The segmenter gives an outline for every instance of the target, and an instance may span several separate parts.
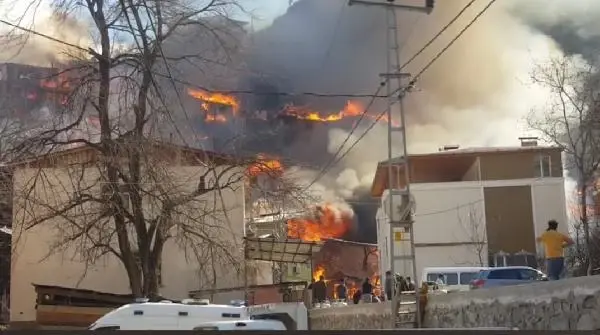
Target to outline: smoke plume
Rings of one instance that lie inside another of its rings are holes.
[[[544,100],[546,92],[524,85],[536,60],[555,52],[578,53],[590,57],[599,38],[598,30],[591,29],[595,11],[589,11],[590,7],[600,8],[591,0],[576,4],[566,1],[557,1],[555,12],[548,10],[548,4],[541,1],[513,1],[497,1],[453,46],[421,76],[416,89],[406,100],[406,106],[410,152],[434,151],[446,143],[472,146],[513,145],[519,136],[527,134],[528,130],[519,123],[531,108]],[[261,73],[260,82],[282,91],[373,93],[380,81],[377,75],[386,71],[386,13],[380,9],[357,6],[347,7],[345,0],[300,0],[266,29],[253,35],[253,48],[247,64],[253,73]],[[319,180],[320,187],[335,192],[337,197],[359,204],[364,204],[377,162],[387,158],[387,126],[381,121],[341,161]],[[397,20],[403,60],[417,51],[463,8],[465,1],[437,1],[435,11],[429,16],[398,11]],[[288,152],[310,151],[313,162],[323,164],[331,160],[349,134],[350,124],[328,126],[327,131],[310,129],[296,132],[287,145]],[[488,2],[482,1],[476,3],[427,50],[404,70],[413,74],[418,73]],[[336,111],[346,99],[303,97],[293,101],[321,111]],[[342,153],[359,138],[372,121],[365,119],[348,141]],[[372,227],[363,235],[366,240],[374,240],[374,210],[371,206],[370,222],[361,223]],[[385,101],[377,100],[369,112],[375,115],[385,108]],[[399,156],[401,141],[396,137],[394,152]],[[284,103],[271,101],[271,110],[276,111]],[[314,147],[314,143],[323,143],[327,150]],[[266,103],[253,108],[269,109]],[[580,20],[578,15],[584,13],[586,18]],[[422,5],[422,1],[412,1],[416,5]]]
[[[50,40],[44,37],[31,34],[26,34],[19,30],[14,30],[2,39],[3,47],[0,53],[0,60],[3,62],[9,62],[20,63],[39,66],[48,67],[55,63],[61,63],[71,60],[75,57],[81,59],[83,55],[81,51],[73,47]],[[34,30],[56,39],[72,45],[79,46],[85,49],[93,45],[90,35],[87,33],[88,27],[73,16],[63,16],[56,14],[48,14],[50,15],[40,16],[31,27]]]

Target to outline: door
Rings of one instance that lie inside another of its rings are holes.
[[[509,286],[514,285],[518,285],[521,281],[521,275],[519,269],[499,269],[497,270],[493,270],[489,273],[486,284],[486,287]]]

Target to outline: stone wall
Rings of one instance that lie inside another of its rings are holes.
[[[392,326],[391,315],[391,307],[389,302],[365,304],[352,305],[341,307],[337,307],[318,309],[314,309],[310,311],[310,330],[354,330],[377,329],[388,329]]]
[[[435,328],[507,327],[516,327],[522,330],[528,329],[551,330],[595,330],[600,329],[600,276],[567,279],[553,282],[541,282],[532,284],[454,293],[440,296],[430,297],[427,308],[425,326]]]
[[[430,295],[426,312],[425,327],[434,328],[508,327],[523,330],[531,329],[548,330],[600,330],[600,276],[569,279],[558,281],[463,292],[456,292],[445,295]],[[385,303],[353,305],[342,307],[310,310],[311,330],[322,330],[389,329],[392,323],[389,302]]]

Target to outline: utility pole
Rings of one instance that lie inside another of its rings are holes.
[[[410,271],[414,274],[410,277],[415,280],[415,320],[410,322],[417,328],[421,328],[421,307],[419,303],[419,291],[420,287],[417,272],[414,241],[414,234],[412,212],[413,201],[410,192],[410,174],[408,162],[405,109],[402,103],[408,88],[403,87],[403,79],[410,78],[410,73],[401,73],[400,50],[398,38],[398,30],[396,14],[396,10],[403,10],[429,14],[433,11],[434,0],[425,0],[425,7],[396,4],[394,0],[386,0],[386,2],[380,2],[361,0],[349,0],[349,5],[357,4],[361,5],[382,7],[386,8],[387,24],[386,34],[387,38],[387,72],[379,75],[386,80],[388,103],[387,111],[388,123],[388,195],[389,245],[390,251],[389,256],[392,275],[395,276],[397,267],[397,261],[404,262],[404,270],[410,262]],[[393,290],[391,305],[392,313],[392,328],[396,328],[398,324],[400,300],[399,288],[396,284]],[[400,178],[394,178],[394,164],[403,164],[405,189],[397,189],[394,184],[400,181]],[[393,137],[394,133],[398,133],[401,137],[402,145],[402,152],[395,154],[392,149],[394,144]],[[400,126],[395,126],[393,115],[394,107],[398,105],[400,116]],[[406,205],[405,210],[399,211],[393,201],[395,196],[399,196],[403,199],[403,203],[397,205]],[[405,245],[409,243],[409,251],[403,250],[404,254],[396,255],[396,244]],[[391,95],[398,87],[399,93],[397,97]],[[395,216],[396,212],[402,212],[399,216]],[[400,156],[400,162],[396,158]]]

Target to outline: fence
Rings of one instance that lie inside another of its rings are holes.
[[[539,268],[538,259],[536,254],[522,250],[522,251],[515,253],[509,253],[502,251],[497,252],[489,255],[489,262],[490,266],[494,267],[515,266],[528,266],[534,268]]]

